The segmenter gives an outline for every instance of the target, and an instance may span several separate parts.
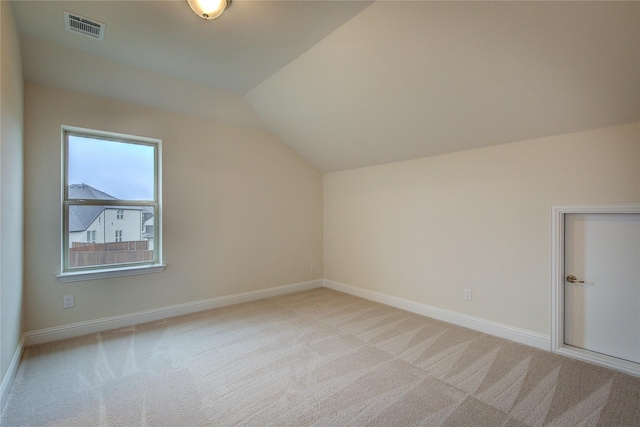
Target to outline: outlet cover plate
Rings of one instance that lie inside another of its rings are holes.
[[[63,304],[63,308],[70,308],[74,307],[74,295],[72,294],[68,295],[64,295]]]

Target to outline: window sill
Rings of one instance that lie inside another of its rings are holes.
[[[109,269],[93,270],[78,272],[68,272],[57,275],[58,280],[63,283],[83,281],[135,275],[149,274],[162,272],[167,266],[163,264],[156,264],[152,265]]]

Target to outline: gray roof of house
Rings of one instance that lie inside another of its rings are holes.
[[[72,232],[83,231],[87,229],[100,214],[104,210],[104,206],[83,206],[71,205],[69,208],[69,231]]]
[[[105,206],[96,206],[88,205],[86,206],[72,205],[69,208],[69,232],[74,232],[83,231],[87,229],[105,209]],[[72,184],[68,186],[68,199],[85,200],[93,199],[104,200],[116,200],[118,199],[102,191],[83,183],[84,184]],[[117,208],[143,210],[153,215],[153,209],[142,207],[129,207],[123,206]]]
[[[116,200],[117,198],[95,188],[89,185],[82,183],[84,184],[72,184],[68,186],[68,199],[95,199]]]
[[[100,214],[104,210],[104,206],[83,206],[71,205],[69,209],[69,232],[85,231]],[[68,186],[68,199],[82,199],[84,200],[91,199],[115,200],[116,198],[95,188],[83,183],[84,184],[72,184]]]

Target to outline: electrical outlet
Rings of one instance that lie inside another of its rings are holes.
[[[465,288],[464,291],[464,299],[468,301],[471,301],[472,299],[472,290],[468,288]]]
[[[310,271],[316,271],[316,263],[314,262],[313,261],[310,265]]]
[[[74,295],[72,294],[68,295],[64,295],[63,300],[63,308],[73,308],[74,306]]]

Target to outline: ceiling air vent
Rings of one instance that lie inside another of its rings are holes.
[[[68,31],[78,33],[102,41],[104,38],[105,24],[67,11],[64,11],[65,25],[65,29]]]

